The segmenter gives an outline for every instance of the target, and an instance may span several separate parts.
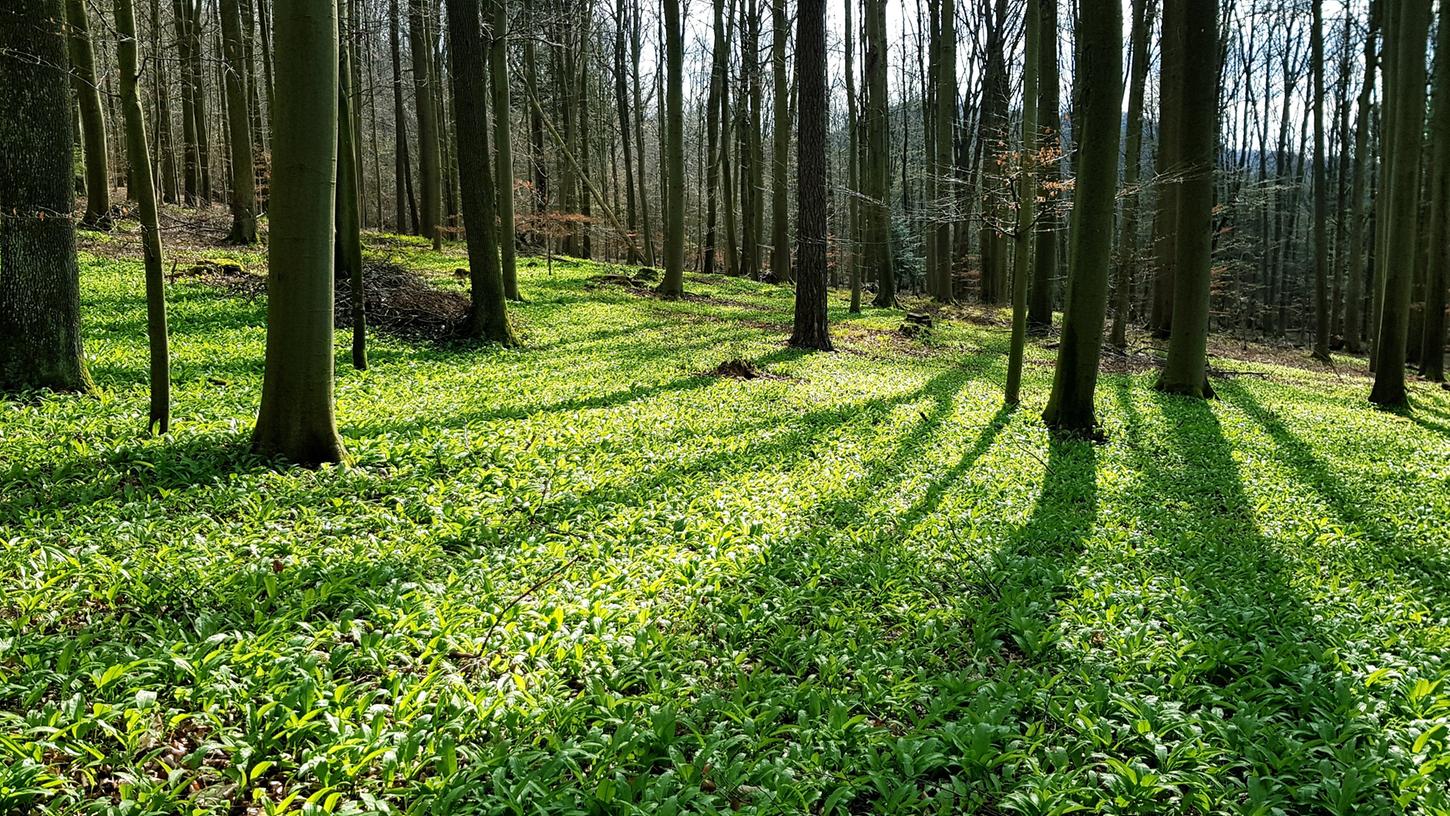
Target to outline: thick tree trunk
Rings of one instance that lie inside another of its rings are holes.
[[[80,325],[79,276],[75,245],[73,170],[73,133],[69,102],[66,43],[61,27],[63,12],[60,0],[10,0],[0,16],[0,101],[6,114],[0,117],[0,392],[41,388],[89,392],[93,387],[84,361]]]
[[[1094,401],[1108,296],[1107,285],[1112,252],[1113,205],[1118,178],[1123,88],[1122,71],[1122,11],[1119,3],[1107,3],[1080,18],[1078,36],[1083,56],[1080,75],[1082,87],[1080,157],[1074,202],[1070,276],[1052,392],[1044,413],[1044,422],[1055,431],[1076,435],[1096,434]]]
[[[166,310],[164,271],[156,192],[152,175],[145,121],[138,88],[140,76],[138,45],[132,0],[115,0],[114,11],[118,39],[117,48],[127,155],[135,183],[133,187],[141,230],[147,306],[147,318],[150,361],[150,397],[149,426],[163,435],[169,431],[170,399],[169,335]]]
[[[484,47],[480,25],[480,0],[447,0],[455,125],[460,143],[471,142],[473,146],[460,154],[461,203],[468,249],[472,306],[466,331],[471,337],[510,346],[516,343],[508,318],[495,229],[496,212],[488,146],[487,85]]]
[[[797,11],[796,70],[799,86],[798,183],[798,269],[793,333],[790,342],[791,346],[828,351],[832,349],[828,326],[827,289],[827,188],[828,94],[826,80],[825,0],[800,0]]]
[[[336,428],[333,394],[333,242],[336,171],[338,74],[338,32],[336,0],[294,0],[278,4],[275,17],[276,67],[280,81],[274,96],[273,146],[274,166],[269,245],[268,320],[265,370],[260,409],[252,443],[257,452],[309,466],[344,460],[346,454]]]
[[[231,181],[231,205],[232,225],[228,241],[240,244],[251,244],[257,241],[257,229],[255,207],[255,174],[253,164],[253,139],[251,131],[251,120],[247,109],[246,72],[239,0],[221,0],[221,17],[225,49],[226,103],[230,137]]]
[[[1421,155],[1425,99],[1425,63],[1430,13],[1429,0],[1402,0],[1395,3],[1394,25],[1386,29],[1387,81],[1386,97],[1393,121],[1387,120],[1385,156],[1388,165],[1386,214],[1382,289],[1378,337],[1375,347],[1376,377],[1369,401],[1384,407],[1402,406],[1408,401],[1405,372],[1408,341],[1411,288],[1415,262]]]
[[[1218,70],[1201,65],[1174,73],[1177,89],[1167,94],[1178,102],[1168,113],[1176,120],[1177,147],[1173,151],[1180,161],[1182,178],[1179,184],[1176,226],[1174,304],[1167,360],[1156,386],[1160,391],[1198,397],[1212,396],[1207,379],[1207,342],[1210,316],[1214,167],[1218,114]],[[1164,31],[1177,33],[1164,42],[1165,65],[1172,61],[1185,66],[1187,54],[1217,54],[1217,4],[1186,0],[1164,0]]]
[[[105,118],[102,106],[88,19],[84,0],[66,0],[67,37],[71,64],[71,84],[77,98],[81,121],[84,151],[87,205],[83,223],[88,226],[106,226],[110,217],[110,190],[109,157]]]
[[[684,170],[683,95],[683,39],[680,0],[663,0],[663,7],[666,38],[666,90],[665,97],[666,117],[665,121],[667,150],[665,156],[668,196],[671,205],[666,212],[665,237],[665,273],[659,289],[663,297],[674,298],[683,294],[684,241],[685,219],[684,194],[685,189]]]

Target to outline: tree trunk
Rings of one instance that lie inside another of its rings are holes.
[[[1039,97],[1038,124],[1042,155],[1048,160],[1039,170],[1039,181],[1046,186],[1047,208],[1039,215],[1034,256],[1034,274],[1029,293],[1028,324],[1030,333],[1045,333],[1052,325],[1054,297],[1054,280],[1058,273],[1061,220],[1057,212],[1058,199],[1055,185],[1060,180],[1061,151],[1060,83],[1058,65],[1058,0],[1038,0],[1041,19],[1039,59]]]
[[[336,0],[294,0],[278,4],[275,20],[277,86],[274,98],[273,143],[274,166],[269,245],[268,318],[265,370],[261,404],[251,446],[262,455],[280,457],[305,466],[341,461],[347,456],[336,428],[333,394],[333,241],[336,171],[338,75],[338,30]]]
[[[439,122],[433,86],[436,79],[433,75],[431,39],[426,12],[427,0],[409,0],[409,37],[415,94],[420,163],[420,204],[419,234],[437,243],[440,235],[442,199],[442,172],[439,151]]]
[[[883,309],[897,306],[895,269],[891,239],[890,190],[890,127],[887,76],[887,54],[885,12],[885,0],[866,0],[864,25],[865,47],[864,69],[866,98],[866,131],[865,194],[868,201],[867,228],[865,234],[867,271],[877,282],[877,291],[872,304]]]
[[[628,11],[626,0],[617,0],[616,11],[615,75],[615,94],[624,164],[626,216],[627,229],[631,233],[637,233],[637,213],[632,134],[626,68],[626,23]],[[626,259],[628,264],[638,264],[642,261],[635,249],[630,249]],[[719,6],[723,0],[715,0],[718,27]],[[707,245],[707,266],[710,249]]]
[[[862,261],[859,199],[861,190],[860,127],[855,80],[854,59],[856,46],[852,10],[858,0],[843,0],[844,18],[845,83],[847,107],[848,153],[847,229],[846,254],[850,287],[850,314],[856,314],[861,312],[861,283]]]
[[[1405,377],[1411,290],[1415,262],[1421,155],[1425,99],[1425,63],[1430,13],[1429,0],[1402,0],[1396,3],[1395,25],[1386,29],[1387,90],[1385,94],[1393,121],[1387,120],[1385,159],[1387,163],[1384,256],[1381,266],[1383,277],[1378,338],[1375,345],[1376,375],[1370,401],[1384,407],[1403,406],[1408,400]]]
[[[1053,387],[1043,418],[1048,427],[1067,434],[1092,436],[1096,431],[1094,400],[1106,312],[1108,272],[1111,265],[1113,206],[1118,178],[1123,86],[1122,75],[1122,11],[1119,3],[1106,3],[1079,19],[1078,36],[1083,56],[1080,77],[1082,85],[1080,155],[1071,231],[1070,274]]]
[[[1117,247],[1117,266],[1114,316],[1109,344],[1120,350],[1127,349],[1126,328],[1133,284],[1133,273],[1138,262],[1138,207],[1141,196],[1139,187],[1142,146],[1144,98],[1150,59],[1148,48],[1153,16],[1147,0],[1132,0],[1132,10],[1130,87],[1127,114],[1126,144],[1123,175],[1124,196]]]
[[[508,4],[503,0],[493,0],[493,38],[490,60],[494,114],[494,128],[496,159],[496,205],[499,221],[499,242],[501,250],[501,272],[505,296],[508,300],[521,301],[518,285],[515,238],[514,174],[511,124],[512,106],[507,51],[509,31]]]
[[[1177,253],[1177,239],[1178,205],[1182,176],[1181,160],[1176,151],[1181,142],[1179,136],[1180,123],[1176,112],[1181,105],[1177,97],[1182,87],[1181,75],[1188,69],[1183,65],[1181,50],[1164,47],[1162,51],[1160,73],[1158,153],[1156,159],[1156,175],[1159,186],[1153,229],[1154,274],[1149,326],[1154,338],[1168,338],[1171,333],[1174,306],[1175,268]],[[1174,21],[1167,12],[1165,0],[1161,38],[1165,44],[1183,37],[1183,32],[1170,27],[1181,25],[1181,17]]]
[[[1311,58],[1313,81],[1313,102],[1314,162],[1313,169],[1314,201],[1314,287],[1315,335],[1312,355],[1316,359],[1329,363],[1330,323],[1329,292],[1328,199],[1324,125],[1325,69],[1322,0],[1312,0]]]
[[[353,109],[355,102],[352,82],[353,76],[351,46],[354,39],[346,34],[347,22],[346,6],[339,8],[343,31],[339,41],[338,125],[334,265],[334,280],[348,279],[351,291],[352,362],[356,370],[366,370],[368,366],[366,348],[366,310],[360,228],[360,187],[361,167],[358,136]]]
[[[67,38],[71,63],[71,85],[76,95],[81,118],[84,152],[87,205],[83,223],[87,226],[106,226],[110,217],[110,185],[105,117],[103,112],[86,9],[84,0],[66,0]]]
[[[1420,360],[1420,374],[1429,381],[1444,382],[1444,362],[1446,339],[1446,284],[1450,268],[1450,16],[1443,5],[1436,38],[1433,106],[1431,128],[1433,157],[1431,161],[1429,191],[1431,201],[1430,242],[1431,253],[1425,285],[1424,327]]]
[[[938,188],[933,207],[935,221],[934,236],[935,286],[932,293],[940,302],[949,303],[955,299],[951,212],[954,208],[955,137],[954,128],[958,94],[956,44],[956,0],[941,0],[939,27],[939,53],[936,58],[938,73],[935,84],[934,181]]]
[[[773,89],[772,238],[771,273],[776,280],[791,281],[788,201],[789,157],[791,122],[789,111],[789,74],[786,56],[787,40],[787,24],[785,0],[772,0],[772,55]]]
[[[1367,151],[1373,123],[1370,115],[1375,87],[1377,52],[1375,46],[1376,34],[1380,21],[1380,4],[1378,0],[1372,0],[1364,50],[1364,80],[1358,100],[1351,191],[1351,215],[1350,256],[1346,287],[1344,329],[1345,349],[1354,354],[1362,350],[1363,326],[1363,286],[1365,275],[1364,251],[1366,242],[1366,178],[1368,163]]]
[[[9,0],[10,5],[0,17],[0,99],[6,114],[0,117],[0,391],[11,392],[39,388],[88,392],[94,388],[84,362],[80,325],[79,274],[75,246],[73,162],[73,141],[68,90],[66,42],[60,25],[64,14],[60,0]]]
[[[1027,303],[1032,244],[1031,237],[1037,192],[1036,155],[1039,67],[1038,50],[1042,47],[1040,37],[1040,16],[1030,1],[1025,8],[1025,43],[1022,106],[1022,138],[1018,188],[1019,193],[1012,279],[1012,329],[1004,401],[1007,406],[1019,406],[1023,363],[1028,325]]]
[[[665,237],[665,273],[659,289],[661,294],[669,299],[683,295],[684,240],[685,220],[684,193],[683,72],[683,39],[680,0],[663,0],[664,21],[666,33],[666,117],[665,121],[667,150],[665,157],[669,206],[666,212]]]
[[[1181,169],[1175,227],[1174,298],[1171,332],[1165,366],[1155,386],[1161,391],[1197,397],[1213,396],[1207,380],[1207,342],[1210,316],[1214,169],[1218,114],[1218,69],[1200,65],[1191,70],[1177,70],[1172,78],[1179,86],[1168,94],[1178,105],[1167,112],[1176,120],[1177,145],[1173,152],[1178,157]],[[1217,54],[1217,4],[1186,0],[1164,0],[1164,31],[1174,32],[1164,45],[1164,64],[1186,65],[1187,54]]]
[[[827,351],[832,349],[828,326],[827,269],[827,186],[828,96],[826,70],[825,0],[800,0],[797,11],[796,70],[799,86],[799,132],[797,141],[798,267],[792,346]]]
[[[118,39],[117,48],[127,155],[135,183],[132,189],[136,198],[141,229],[147,306],[147,319],[150,359],[150,394],[149,427],[162,434],[169,432],[170,393],[169,342],[166,310],[164,271],[156,194],[149,156],[145,120],[138,89],[140,74],[137,37],[132,0],[115,0],[114,11]]]
[[[255,174],[253,164],[253,140],[244,79],[245,73],[243,38],[238,0],[221,0],[221,17],[225,49],[226,103],[230,137],[231,181],[231,205],[232,225],[228,241],[239,244],[254,244],[258,238],[255,209]]]

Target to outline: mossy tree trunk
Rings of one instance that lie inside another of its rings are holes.
[[[828,138],[828,96],[826,72],[825,0],[800,0],[797,12],[796,71],[798,85],[799,131],[797,141],[798,195],[798,269],[793,333],[790,342],[791,346],[828,351],[832,349],[828,326],[827,289],[827,173],[826,150]]]
[[[68,47],[71,64],[71,85],[76,95],[80,116],[84,152],[87,205],[83,223],[88,226],[106,226],[110,215],[110,188],[109,157],[105,118],[102,104],[86,7],[84,0],[66,0],[65,14],[68,31]]]
[[[1182,178],[1178,185],[1174,296],[1171,332],[1165,366],[1155,386],[1161,391],[1197,397],[1212,396],[1207,377],[1207,343],[1210,315],[1215,150],[1217,142],[1219,72],[1211,66],[1200,65],[1176,72],[1177,89],[1171,94],[1178,104],[1169,113],[1174,119]],[[1217,54],[1217,4],[1186,0],[1164,0],[1164,31],[1181,33],[1164,41],[1165,66],[1173,61],[1186,66],[1186,54]]]
[[[1385,160],[1387,164],[1385,215],[1383,250],[1380,318],[1375,349],[1375,380],[1369,401],[1384,407],[1402,406],[1408,402],[1405,372],[1409,327],[1411,288],[1415,265],[1426,77],[1425,62],[1430,16],[1429,0],[1400,0],[1394,4],[1393,25],[1386,27],[1386,97],[1389,113],[1386,124]]]
[[[665,103],[666,153],[665,158],[668,199],[672,204],[666,212],[665,235],[665,273],[659,288],[662,295],[673,298],[683,294],[685,211],[683,88],[683,39],[680,0],[663,0],[663,8],[666,42],[666,80]]]
[[[170,408],[169,335],[167,321],[164,272],[156,192],[154,184],[144,114],[138,88],[140,74],[136,28],[132,0],[115,0],[114,11],[118,39],[117,46],[127,158],[131,168],[142,236],[150,362],[150,427],[163,434],[169,431]]]
[[[273,179],[271,192],[266,360],[261,404],[252,442],[255,451],[308,466],[341,461],[347,456],[336,428],[333,394],[333,242],[336,174],[339,38],[336,0],[289,0],[274,8],[275,67],[278,80],[273,100]]]
[[[470,337],[509,346],[516,344],[508,318],[495,229],[496,213],[488,138],[486,57],[480,24],[480,0],[447,0],[454,120],[460,144],[472,143],[469,149],[459,154],[462,215],[465,225],[470,271],[471,309],[466,331]]]
[[[1122,65],[1122,12],[1120,4],[1111,1],[1078,18],[1078,39],[1081,49],[1080,157],[1071,230],[1070,274],[1053,387],[1043,418],[1050,429],[1072,435],[1096,434],[1094,399],[1106,315],[1108,278],[1112,252],[1112,230],[1121,141]]]
[[[232,224],[228,241],[239,244],[254,244],[257,239],[255,180],[253,160],[253,139],[246,87],[246,76],[250,68],[246,61],[239,0],[221,0],[221,17],[225,56],[226,93],[225,97],[230,138],[231,182],[231,206]]]
[[[1025,43],[1022,102],[1022,141],[1018,183],[1017,221],[1014,239],[1014,262],[1012,274],[1012,321],[1008,368],[1003,402],[1010,407],[1019,405],[1028,322],[1028,288],[1031,271],[1032,231],[1034,227],[1037,187],[1036,168],[1038,92],[1038,49],[1042,47],[1040,36],[1040,16],[1030,2],[1025,7],[1024,35]]]
[[[75,244],[73,168],[73,136],[68,87],[66,42],[60,25],[64,14],[60,0],[9,0],[0,13],[0,101],[6,114],[0,117],[0,391],[42,388],[70,391],[90,391],[93,387],[84,361],[80,324],[79,275]]]

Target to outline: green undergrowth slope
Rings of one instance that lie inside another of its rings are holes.
[[[672,303],[598,276],[622,271],[564,259],[524,261],[517,351],[371,337],[371,370],[353,372],[339,331],[337,413],[352,465],[305,472],[256,460],[246,447],[260,387],[266,303],[182,278],[170,288],[176,385],[174,433],[146,439],[146,347],[139,264],[99,254],[83,258],[87,349],[99,396],[28,395],[6,403],[0,425],[0,813],[298,813],[529,814],[812,813],[1447,814],[1450,796],[1450,394],[1418,384],[1408,413],[1371,411],[1352,360],[1337,374],[1219,359],[1218,401],[1201,403],[1156,394],[1151,370],[1105,371],[1098,394],[1105,444],[1052,441],[1037,420],[1050,383],[1051,349],[1030,351],[1023,408],[1000,408],[1007,336],[993,315],[964,311],[918,339],[900,336],[901,312],[832,310],[837,354],[787,351],[790,291],[724,278],[687,278],[692,298]],[[430,272],[447,288],[462,257],[374,236],[368,254]],[[760,377],[713,376],[731,359],[751,362]]]

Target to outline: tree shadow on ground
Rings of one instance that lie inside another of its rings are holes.
[[[1101,602],[1128,609],[1143,607],[1156,623],[1146,630],[1139,625],[1096,631],[1105,648],[1087,659],[1101,664],[1100,682],[1111,678],[1114,694],[1103,715],[1143,724],[1128,744],[1148,755],[1158,751],[1157,780],[1168,781],[1176,768],[1207,775],[1168,788],[1133,791],[1142,807],[1168,807],[1172,798],[1194,788],[1220,796],[1237,789],[1249,811],[1287,802],[1301,813],[1349,804],[1352,809],[1387,807],[1391,786],[1383,771],[1389,753],[1378,725],[1364,714],[1364,687],[1345,671],[1335,638],[1324,629],[1324,611],[1305,595],[1294,566],[1259,528],[1257,507],[1245,490],[1238,462],[1211,406],[1204,401],[1149,392],[1167,432],[1156,448],[1137,447],[1137,440],[1154,439],[1124,380],[1117,390],[1129,427],[1130,458],[1138,473],[1129,498],[1144,537],[1134,550],[1138,573]],[[1321,768],[1324,775],[1293,778],[1290,769]],[[1112,661],[1112,654],[1136,656],[1130,663]]]

